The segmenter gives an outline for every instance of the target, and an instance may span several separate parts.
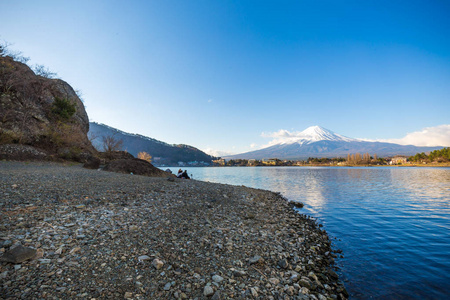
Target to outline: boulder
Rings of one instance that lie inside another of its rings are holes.
[[[8,262],[13,263],[20,263],[29,259],[31,259],[35,257],[37,252],[36,250],[31,248],[25,247],[21,245],[17,245],[16,247],[12,248],[1,256],[0,257],[0,261]]]
[[[135,158],[132,159],[121,159],[112,161],[104,167],[104,170],[107,171],[122,173],[137,175],[143,175],[151,177],[167,177],[168,173],[155,167],[147,161]]]
[[[89,120],[84,105],[72,87],[63,80],[47,78],[37,75],[25,64],[16,61],[10,56],[0,57],[0,144],[16,144],[27,145],[42,149],[51,154],[58,154],[58,149],[67,148],[74,152],[86,151],[92,153],[96,152],[87,136],[89,129]]]
[[[92,156],[90,156],[86,158],[83,167],[89,169],[99,169],[100,167],[100,159],[96,157]]]

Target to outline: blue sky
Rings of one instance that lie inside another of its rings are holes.
[[[29,64],[43,64],[75,88],[81,90],[90,119],[129,132],[142,134],[170,143],[185,143],[199,148],[237,153],[253,150],[268,144],[282,129],[295,133],[317,124],[348,137],[402,141],[409,136],[408,143],[427,144],[424,140],[432,134],[435,142],[450,147],[450,1],[129,1],[17,1],[0,1],[0,39],[12,43],[10,47],[31,58]]]

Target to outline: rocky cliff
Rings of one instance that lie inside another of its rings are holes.
[[[89,129],[89,120],[84,105],[72,87],[63,80],[47,78],[37,75],[25,64],[18,62],[7,56],[0,57],[0,145],[11,144],[32,146],[52,155],[56,155],[60,157],[75,159],[83,153],[91,153],[95,152],[87,136]]]

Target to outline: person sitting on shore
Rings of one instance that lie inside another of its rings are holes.
[[[182,178],[183,171],[180,169],[179,169],[177,174],[177,178]]]
[[[187,179],[191,179],[190,178],[187,173],[187,170],[186,170],[181,174],[181,178]]]

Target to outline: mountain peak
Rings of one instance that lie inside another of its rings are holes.
[[[337,134],[332,131],[318,125],[309,127],[297,135],[298,140],[294,143],[304,144],[305,143],[310,143],[324,140],[333,141],[355,141],[355,139],[350,138]]]

